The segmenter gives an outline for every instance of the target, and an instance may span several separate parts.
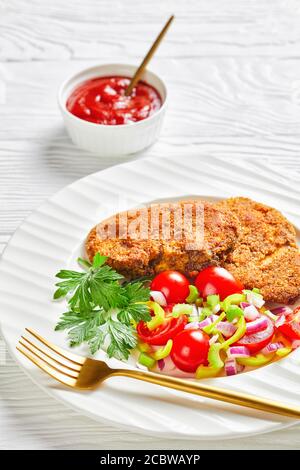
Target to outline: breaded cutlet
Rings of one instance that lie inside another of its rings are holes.
[[[239,239],[232,251],[228,253],[223,266],[227,269],[248,288],[258,287],[266,300],[279,303],[290,303],[300,295],[300,255],[296,240],[296,233],[292,224],[277,210],[246,198],[236,197],[220,201],[216,204],[217,208],[227,209],[238,218],[240,225],[240,234]]]
[[[107,263],[119,272],[131,278],[148,275],[152,275],[165,270],[172,269],[187,273],[200,270],[209,265],[219,265],[235,244],[238,234],[238,223],[236,217],[225,208],[218,207],[208,201],[181,201],[170,204],[153,204],[147,208],[124,212],[105,220],[92,229],[86,241],[86,250],[90,261],[97,252],[109,257]],[[128,233],[130,227],[139,227],[141,231],[133,235]],[[190,215],[190,225],[183,217],[184,211]],[[182,218],[179,224],[180,214]]]

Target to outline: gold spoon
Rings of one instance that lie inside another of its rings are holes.
[[[128,87],[125,92],[125,96],[129,96],[139,80],[145,69],[151,59],[166,33],[174,18],[174,15],[172,15],[167,22],[157,37],[140,65],[132,78]]]

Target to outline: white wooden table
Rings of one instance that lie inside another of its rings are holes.
[[[170,93],[170,105],[163,134],[157,144],[135,159],[145,155],[162,158],[166,155],[181,154],[185,159],[191,153],[216,155],[240,161],[246,168],[250,161],[258,170],[261,166],[289,181],[290,185],[300,185],[300,5],[298,0],[196,0],[185,1],[135,0],[0,0],[0,250],[4,249],[10,236],[24,218],[50,195],[67,184],[85,175],[119,163],[125,159],[102,159],[74,148],[64,130],[56,102],[57,87],[67,75],[89,64],[124,61],[137,64],[169,14],[175,13],[176,20],[151,67],[166,77]],[[186,448],[196,449],[209,448],[300,448],[300,425],[284,431],[255,437],[223,442],[183,442],[151,438],[99,424],[64,407],[38,389],[24,374],[5,351],[4,343],[0,340],[0,448],[14,449],[27,448],[41,449]]]

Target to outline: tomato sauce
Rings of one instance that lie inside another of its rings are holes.
[[[157,111],[162,105],[162,101],[161,97],[156,89],[145,82],[141,81],[137,84],[130,96],[125,96],[125,91],[130,82],[130,78],[121,76],[111,76],[107,77],[101,77],[88,80],[76,87],[69,97],[66,104],[68,111],[81,119],[98,124],[111,125],[117,125],[128,124],[142,120],[147,118]]]

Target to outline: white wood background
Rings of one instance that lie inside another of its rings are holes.
[[[161,139],[155,146],[135,158],[151,155],[158,158],[175,153],[188,157],[189,153],[220,155],[229,159],[241,161],[247,171],[248,161],[256,166],[258,173],[261,166],[287,180],[292,185],[300,185],[300,3],[296,0],[122,0],[0,0],[0,252],[5,247],[11,235],[25,217],[50,195],[67,184],[87,174],[118,163],[125,159],[102,159],[75,149],[64,130],[56,102],[56,91],[61,81],[69,74],[91,64],[124,61],[137,64],[166,18],[174,12],[176,21],[152,64],[153,69],[166,77],[170,92],[170,105]],[[232,441],[214,442],[183,442],[157,439],[131,433],[96,423],[69,410],[40,391],[23,373],[5,351],[5,347],[0,338],[0,449],[35,448],[59,449],[168,448],[244,448],[300,448],[300,425],[285,431]]]

